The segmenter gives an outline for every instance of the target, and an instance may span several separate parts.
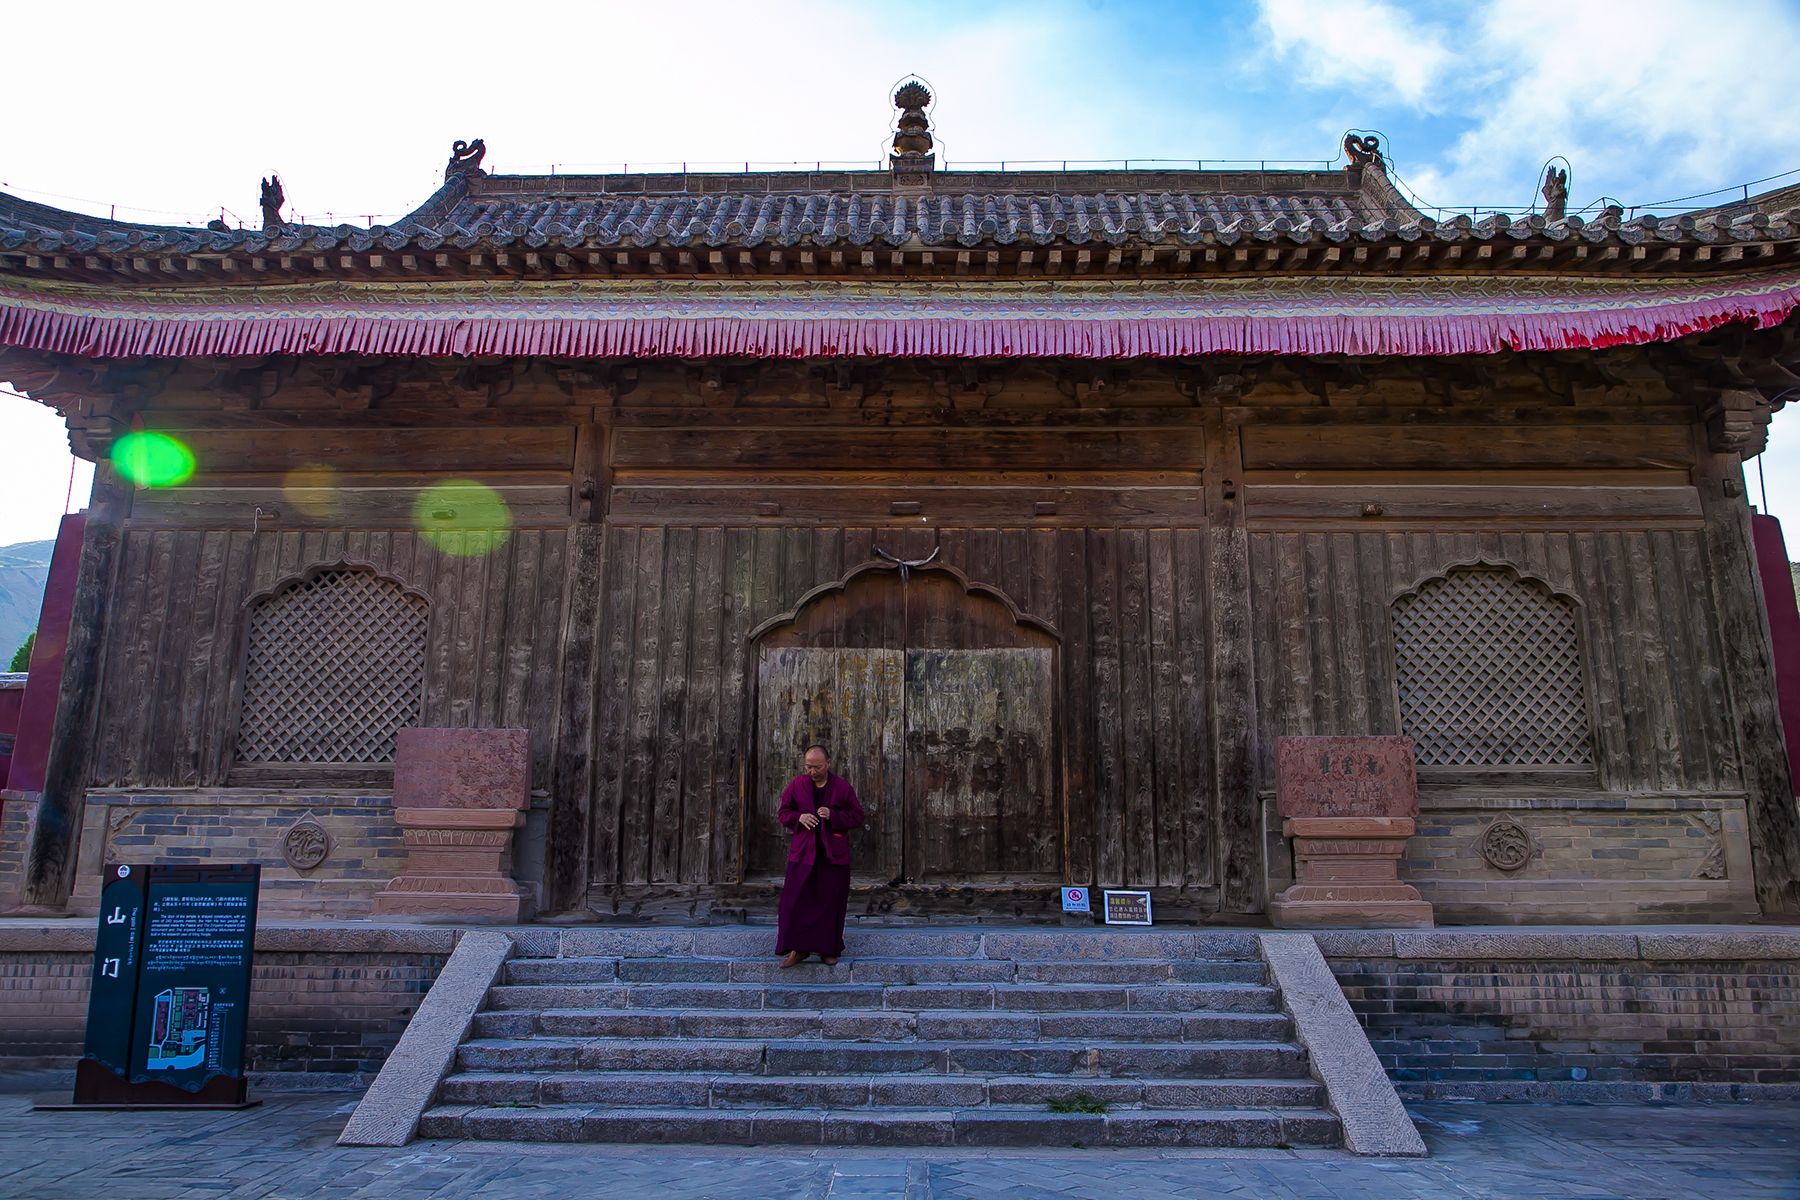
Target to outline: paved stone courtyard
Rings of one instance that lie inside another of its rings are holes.
[[[1534,1105],[1423,1103],[1411,1108],[1433,1157],[1414,1161],[1363,1161],[1337,1151],[895,1150],[818,1151],[420,1141],[400,1150],[339,1148],[334,1142],[355,1098],[345,1094],[267,1094],[262,1108],[233,1113],[35,1113],[29,1094],[0,1094],[0,1198],[7,1200],[87,1200],[91,1198],[259,1200],[503,1197],[513,1200],[655,1197],[659,1200],[840,1200],[847,1197],[905,1200],[1168,1200],[1222,1196],[1287,1200],[1411,1200],[1424,1197],[1631,1200],[1800,1198],[1800,1104]]]

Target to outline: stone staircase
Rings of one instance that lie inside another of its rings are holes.
[[[841,962],[778,969],[770,928],[678,930],[568,931],[549,941],[564,957],[516,957],[509,961],[418,1128],[421,1138],[596,1142],[834,1145],[1336,1146],[1341,1134],[1249,933],[1133,930],[853,930]]]

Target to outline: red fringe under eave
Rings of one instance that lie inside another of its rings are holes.
[[[853,356],[1050,357],[1096,358],[1175,357],[1214,353],[1433,355],[1602,347],[1665,341],[1741,319],[1762,329],[1782,322],[1800,303],[1800,276],[1711,283],[1715,296],[1663,302],[1643,295],[1614,297],[1605,308],[1580,308],[1584,298],[1571,294],[1552,305],[1540,296],[1535,305],[1560,310],[1489,313],[1335,314],[1100,319],[1064,318],[847,318],[495,316],[409,315],[402,307],[360,315],[256,315],[256,310],[171,308],[167,315],[142,312],[148,303],[131,296],[132,316],[79,311],[80,301],[59,296],[52,306],[29,293],[0,291],[0,344],[97,358],[235,356],[275,354],[380,354],[425,356],[698,357],[719,355],[782,358]],[[1430,304],[1455,308],[1453,286]],[[1346,308],[1359,303],[1352,288],[1341,295]],[[1668,292],[1680,295],[1684,281],[1668,281]],[[1329,299],[1309,302],[1329,309]]]

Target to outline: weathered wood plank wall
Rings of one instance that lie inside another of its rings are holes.
[[[1556,531],[1375,532],[1319,531],[1252,534],[1251,545],[1257,607],[1257,675],[1263,686],[1261,713],[1262,778],[1273,783],[1272,738],[1282,734],[1399,733],[1389,603],[1399,593],[1456,565],[1483,562],[1509,565],[1578,600],[1595,728],[1596,786],[1615,791],[1703,791],[1740,788],[1742,775],[1721,666],[1723,650],[1708,594],[1685,584],[1711,570],[1697,530],[1634,530],[1571,533]]]
[[[1704,791],[1742,787],[1741,749],[1723,665],[1726,654],[1714,593],[1693,581],[1741,571],[1709,550],[1704,534],[1691,410],[1648,408],[1534,411],[1532,427],[1497,428],[1448,412],[1399,429],[1331,412],[1335,425],[1279,423],[1245,428],[1243,436],[1255,608],[1262,787],[1273,787],[1272,738],[1281,734],[1400,733],[1389,608],[1396,595],[1456,565],[1483,561],[1513,567],[1579,603],[1586,684],[1594,727],[1592,788],[1615,791]]]
[[[615,407],[586,408],[543,381],[526,408],[349,411],[321,391],[293,413],[218,411],[216,398],[156,419],[191,442],[202,472],[186,489],[136,495],[107,590],[90,779],[124,788],[228,784],[244,601],[288,575],[341,559],[365,563],[423,591],[432,604],[422,720],[437,725],[523,725],[534,730],[534,785],[553,792],[546,881],[553,907],[577,903],[584,887],[706,889],[745,877],[745,821],[756,820],[756,631],[884,550],[914,560],[931,553],[1055,634],[1063,864],[1070,881],[1189,889],[1197,907],[1254,912],[1264,903],[1260,791],[1272,786],[1271,749],[1280,733],[1397,732],[1388,606],[1396,593],[1458,562],[1505,562],[1577,599],[1596,732],[1593,788],[1616,791],[1759,791],[1778,807],[1785,773],[1758,745],[1768,703],[1738,693],[1759,669],[1738,644],[1759,634],[1731,524],[1743,509],[1735,462],[1699,479],[1694,410],[1670,403],[1564,408],[1530,395],[1528,407],[1328,405],[1296,387],[1260,387],[1253,406],[1189,404],[1170,390],[1116,414],[1046,408],[952,416],[927,408],[701,409],[702,397],[639,394]],[[454,473],[497,487],[516,517],[514,535],[492,554],[459,557],[411,530],[421,489]],[[1758,865],[1787,880],[1792,820],[1769,823]],[[338,475],[323,484],[287,474],[324,467]],[[254,506],[284,514],[250,533]]]
[[[617,524],[607,530],[594,827],[594,882],[599,887],[736,882],[740,875],[749,751],[755,629],[793,610],[807,593],[873,561],[876,545],[901,558],[921,559],[938,549],[938,562],[1006,595],[1022,612],[1057,631],[1066,717],[1061,732],[1070,878],[1084,882],[1208,888],[1215,882],[1213,791],[1205,775],[1210,760],[1196,699],[1176,681],[1200,683],[1205,666],[1203,531],[1190,528],[1043,528],[768,525],[709,526]]]
[[[102,694],[89,774],[91,786],[131,787],[223,786],[231,779],[235,689],[238,685],[247,602],[286,579],[337,561],[367,566],[427,595],[432,602],[420,717],[426,725],[530,728],[533,732],[534,786],[548,788],[561,649],[567,529],[515,529],[502,545],[485,553],[459,553],[470,534],[437,534],[442,548],[410,530],[185,529],[128,527],[122,539],[118,576],[106,620]]]

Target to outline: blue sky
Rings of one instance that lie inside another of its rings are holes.
[[[950,163],[1066,159],[1334,159],[1346,128],[1381,132],[1398,176],[1426,204],[1526,211],[1544,161],[1559,154],[1570,162],[1572,209],[1607,198],[1642,206],[1800,169],[1800,131],[1786,74],[1800,57],[1800,4],[1689,2],[1403,4],[1366,0],[958,2],[572,3],[544,0],[512,10],[488,4],[313,3],[302,7],[173,1],[161,3],[37,5],[8,17],[14,44],[70,50],[16,55],[7,67],[12,95],[39,98],[0,144],[0,188],[44,203],[156,222],[255,219],[258,177],[277,169],[299,214],[336,221],[398,216],[420,203],[438,183],[451,140],[484,136],[491,168],[504,171],[660,162],[876,161],[889,131],[891,82],[915,72],[934,86],[939,147]],[[0,545],[53,534],[70,465],[55,417],[0,394],[0,431],[20,465],[0,480]],[[1779,414],[1769,468],[1771,509],[1800,526],[1800,415]]]

